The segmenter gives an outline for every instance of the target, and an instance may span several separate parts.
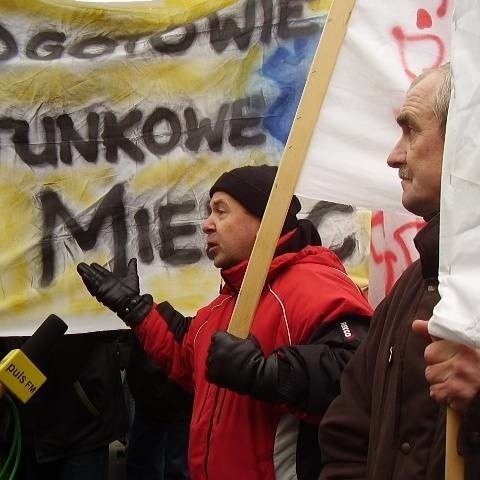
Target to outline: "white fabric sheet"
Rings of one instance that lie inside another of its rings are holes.
[[[456,341],[473,346],[480,347],[480,210],[480,139],[478,131],[480,123],[480,26],[480,3],[476,0],[456,0],[452,41],[452,63],[455,81],[455,93],[451,103],[444,160],[441,203],[440,268],[439,275],[441,300],[434,310],[434,314],[429,324],[430,333],[436,336]]]

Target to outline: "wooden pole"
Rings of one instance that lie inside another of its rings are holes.
[[[460,480],[464,479],[464,460],[462,456],[458,454],[457,444],[460,426],[460,417],[458,413],[447,406],[446,437],[445,473],[445,480]]]
[[[346,32],[349,19],[356,0],[334,0],[327,18],[306,82],[274,183],[258,233],[228,329],[229,332],[241,338],[248,336],[255,311],[257,307],[275,249],[304,161],[307,151],[328,87]]]

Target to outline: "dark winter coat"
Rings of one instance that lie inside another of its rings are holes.
[[[438,480],[444,477],[445,433],[445,410],[429,397],[429,386],[425,379],[424,351],[428,342],[424,337],[412,331],[411,325],[414,319],[430,319],[434,307],[439,300],[438,285],[438,263],[439,219],[437,215],[417,235],[415,243],[421,257],[405,271],[391,292],[377,308],[373,317],[370,332],[343,373],[341,385],[342,392],[328,409],[320,427],[320,443],[324,465],[321,480],[387,480]],[[477,450],[480,445],[479,437],[480,423],[471,424],[473,431],[465,437],[466,447],[476,449],[469,439],[477,442]],[[479,449],[467,462],[468,469],[472,466],[472,459],[478,463]],[[479,470],[465,478],[480,479]]]
[[[192,394],[168,378],[167,374],[151,360],[141,347],[131,331],[131,336],[129,340],[130,352],[126,371],[129,389],[135,401],[135,410],[141,410],[143,416],[161,421],[179,419],[190,419],[193,401]]]

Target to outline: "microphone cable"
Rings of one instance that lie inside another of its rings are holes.
[[[6,400],[8,406],[13,419],[13,437],[9,452],[4,464],[0,471],[0,480],[15,480],[20,465],[21,447],[22,442],[21,439],[21,428],[20,417],[17,405],[8,392],[5,392],[3,396]],[[11,467],[12,461],[13,463],[12,467]],[[8,473],[10,469],[10,475]]]

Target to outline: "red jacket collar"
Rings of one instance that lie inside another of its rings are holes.
[[[284,269],[291,265],[301,263],[321,263],[341,271],[345,274],[345,270],[340,260],[334,252],[324,247],[308,245],[298,252],[290,252],[279,255],[272,260],[267,276],[266,283],[268,283],[280,273]],[[238,294],[246,271],[248,260],[246,260],[228,269],[221,270],[221,274],[225,284],[221,290],[221,293],[228,294]],[[289,240],[293,235],[295,231],[291,231],[282,236],[276,246],[280,246]]]

